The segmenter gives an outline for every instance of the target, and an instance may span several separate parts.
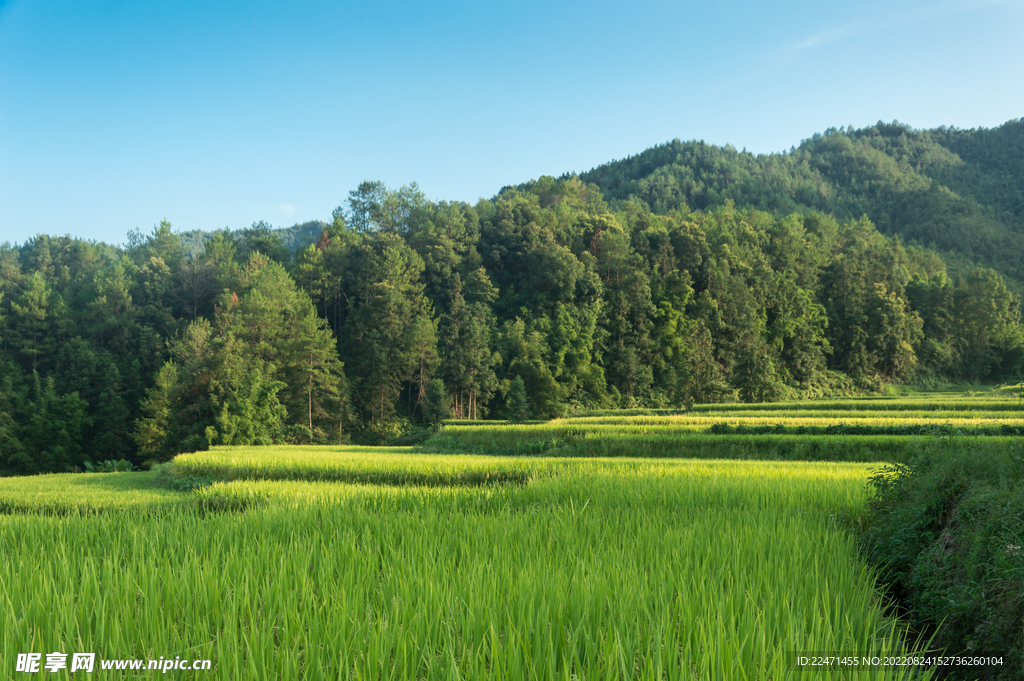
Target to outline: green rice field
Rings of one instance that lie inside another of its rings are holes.
[[[885,616],[869,570],[836,519],[855,515],[865,502],[865,465],[737,462],[531,459],[496,462],[495,468],[529,472],[527,484],[373,485],[241,478],[201,488],[192,501],[160,515],[120,509],[105,516],[15,514],[0,524],[0,583],[8,585],[0,625],[4,661],[25,650],[95,650],[103,657],[153,658],[167,654],[214,660],[216,678],[783,678],[790,674],[788,650],[853,649],[885,654],[904,650],[901,629]],[[268,448],[231,459],[258,477],[261,461],[289,452]],[[382,472],[394,473],[404,460],[411,473],[425,465],[414,452],[390,453]],[[345,457],[373,470],[372,454],[356,451]],[[322,470],[312,447],[304,452],[317,476]],[[114,474],[138,482],[144,495],[145,475]],[[466,457],[465,471],[479,471],[477,457]],[[458,470],[464,457],[450,457],[449,470]]]
[[[866,670],[796,671],[794,651],[839,651],[878,656],[912,654],[923,646],[894,618],[875,575],[858,550],[853,531],[868,502],[867,478],[885,463],[968,435],[713,434],[691,427],[690,415],[606,414],[541,424],[445,427],[421,448],[332,446],[227,447],[180,455],[161,471],[0,478],[0,677],[125,679],[164,676],[156,671],[98,670],[91,674],[14,674],[18,653],[96,652],[99,659],[207,659],[210,670],[169,672],[177,679],[927,679],[931,671],[889,666]],[[942,409],[908,407],[906,412],[852,408],[845,418],[834,400],[823,410],[781,405],[777,414],[759,404],[731,413],[789,427],[803,413],[843,425],[892,415],[904,425],[926,425],[934,413],[944,419],[1013,421],[1020,412],[997,399],[987,411],[975,400],[949,400]],[[974,437],[987,448],[1020,447],[1020,437]],[[718,404],[711,423],[724,423],[730,409]],[[511,446],[530,456],[497,455]]]
[[[38,513],[60,515],[81,515],[112,512],[163,512],[186,501],[180,493],[155,486],[156,474],[150,471],[128,475],[96,474],[58,474],[23,477],[0,478],[0,513]]]
[[[904,461],[923,448],[945,447],[943,440],[959,438],[985,438],[977,446],[1000,451],[1015,447],[1024,435],[1024,401],[1016,398],[986,397],[930,396],[910,398],[873,398],[754,404],[695,405],[689,411],[651,410],[623,410],[528,423],[446,422],[445,427],[425,444],[428,451],[503,454],[538,454],[557,448],[562,456],[638,456],[773,460]]]

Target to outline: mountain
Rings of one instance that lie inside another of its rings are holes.
[[[1017,119],[996,128],[916,130],[898,122],[859,129],[833,128],[805,140],[788,152],[758,155],[696,141],[682,142],[677,139],[625,159],[604,164],[580,175],[583,181],[596,184],[613,207],[635,200],[662,214],[685,209],[708,211],[730,200],[739,208],[753,208],[779,215],[820,211],[845,221],[867,215],[881,232],[942,252],[953,274],[965,273],[975,265],[990,266],[1010,278],[1015,289],[1021,290],[1024,276],[1024,120]]]

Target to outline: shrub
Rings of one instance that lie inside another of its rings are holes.
[[[933,643],[950,654],[1003,656],[1004,665],[970,668],[951,678],[1019,679],[1024,660],[1024,445],[1002,450],[981,447],[962,439],[937,441],[905,465],[888,466],[876,472],[869,483],[874,492],[861,537],[869,559],[882,566],[883,575],[916,628],[936,633]]]

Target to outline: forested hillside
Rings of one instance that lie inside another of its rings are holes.
[[[1024,129],[1024,122],[1016,119],[996,129],[962,130],[943,128],[921,132],[895,122],[862,129],[830,129],[807,140],[788,153],[757,155],[698,142],[673,141],[626,159],[606,164],[581,175],[583,181],[596,183],[613,206],[634,197],[660,214],[682,207],[707,211],[731,199],[738,206],[768,211],[778,215],[822,211],[842,221],[868,216],[881,232],[942,251],[957,275],[976,265],[989,266],[1014,279],[1013,288],[1019,292],[1024,281]]]
[[[698,144],[673,143],[587,174],[606,188],[575,177],[541,179],[473,204],[428,200],[414,185],[396,190],[364,182],[308,245],[297,250],[262,222],[248,230],[182,238],[164,221],[147,236],[134,233],[124,249],[45,234],[0,250],[0,473],[74,470],[85,462],[124,457],[139,463],[220,444],[380,441],[411,423],[492,416],[548,418],[581,408],[680,407],[703,402],[815,397],[916,379],[1001,380],[1024,361],[1019,299],[995,270],[957,260],[954,277],[938,253],[878,231],[872,221],[904,234],[908,205],[917,205],[934,234],[943,215],[952,228],[982,215],[969,258],[1009,269],[1021,252],[1003,253],[1019,238],[1020,200],[1013,197],[1016,156],[996,136],[992,165],[978,140],[1019,130],[1017,122],[997,131],[916,133],[899,127],[827,134],[774,161]]]
[[[272,248],[283,248],[289,255],[316,241],[329,224],[319,221],[311,221],[284,228],[275,228],[263,220],[247,228],[232,232],[232,238],[253,243],[256,247],[265,251]],[[185,253],[190,255],[200,253],[205,249],[207,243],[215,238],[217,231],[195,230],[179,234]]]

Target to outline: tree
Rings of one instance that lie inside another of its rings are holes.
[[[268,445],[280,441],[287,416],[287,410],[278,399],[278,393],[287,385],[280,381],[268,380],[266,367],[257,363],[248,365],[245,372],[239,376],[225,375],[222,381],[222,392],[215,401],[221,409],[216,417],[214,426],[207,426],[206,438],[211,445]]]
[[[97,272],[94,278],[96,296],[89,305],[90,333],[98,342],[101,348],[107,346],[124,348],[133,304],[131,291],[132,283],[129,269],[135,267],[126,259]],[[164,291],[149,291],[149,301],[159,300]],[[169,274],[161,259],[155,265],[163,272]],[[146,269],[145,274],[150,274],[152,270]],[[152,280],[144,279],[147,284]],[[153,263],[147,263],[148,268]]]
[[[50,319],[47,312],[51,302],[51,289],[42,271],[33,271],[26,279],[19,302],[12,301],[11,310],[16,332],[15,342],[22,356],[27,360],[29,369],[34,372],[39,368],[40,360],[45,359],[51,350]]]
[[[447,390],[442,379],[436,378],[430,381],[427,388],[426,395],[423,405],[424,421],[433,428],[438,428],[446,419],[450,417],[450,408],[448,400]]]
[[[140,233],[136,238],[129,240],[130,245],[127,251],[128,256],[140,267],[153,258],[159,258],[170,268],[177,268],[184,257],[184,250],[179,235],[173,231],[171,223],[164,219],[159,224],[154,226],[152,233],[143,240]]]
[[[996,369],[1010,370],[1010,366],[1000,366],[1001,357],[1024,344],[1020,320],[1020,303],[1018,298],[1008,290],[1000,275],[992,269],[976,268],[966,278],[957,282],[953,292],[954,318],[961,351],[961,372],[964,377],[976,380],[989,377]]]
[[[32,457],[27,456],[19,437],[20,428],[16,419],[21,416],[18,396],[15,391],[13,377],[17,370],[13,364],[0,361],[0,396],[0,471],[13,473],[22,470],[31,465]]]
[[[514,423],[521,423],[530,419],[530,413],[529,402],[524,381],[521,376],[517,375],[512,381],[506,402],[506,415],[508,420]]]
[[[343,243],[344,253],[337,261],[351,265],[344,273],[343,287],[346,304],[339,335],[339,349],[351,373],[353,390],[364,397],[359,404],[363,418],[373,430],[379,429],[392,420],[414,363],[415,332],[420,331],[419,341],[429,343],[429,330],[420,320],[430,317],[430,308],[419,279],[423,269],[422,259],[398,235],[391,232],[380,232]],[[428,358],[430,349],[421,348]]]
[[[146,397],[141,404],[141,416],[136,422],[132,435],[142,455],[147,458],[169,459],[177,453],[176,442],[179,434],[172,432],[172,409],[177,396],[175,392],[178,385],[178,366],[172,361],[168,361],[157,373],[154,386],[148,390]]]
[[[826,336],[828,321],[824,307],[816,303],[812,292],[801,288],[798,283],[796,274],[792,269],[775,274],[775,285],[769,296],[765,331],[769,346],[778,360],[779,380],[795,387],[808,387],[823,376],[826,369],[826,357],[832,351]]]
[[[143,415],[136,425],[135,439],[146,454],[162,457],[219,444],[266,444],[287,439],[305,441],[337,439],[346,420],[347,386],[333,337],[324,320],[317,317],[311,300],[302,294],[282,266],[255,252],[238,277],[239,290],[224,293],[217,304],[214,324],[203,318],[189,325],[182,337],[171,346],[172,359],[164,365],[142,406]]]
[[[94,461],[106,459],[135,459],[135,451],[129,436],[131,411],[124,399],[124,391],[120,373],[113,355],[76,336],[63,345],[54,358],[54,370],[51,374],[58,392],[62,394],[76,393],[85,405],[89,424],[81,434],[83,455]]]
[[[214,283],[214,269],[209,258],[192,255],[184,259],[176,277],[177,281],[174,291],[175,298],[181,308],[193,321],[197,321],[201,312],[205,315],[212,311],[210,307]]]
[[[273,226],[263,221],[252,223],[251,227],[245,229],[240,232],[235,243],[237,250],[237,260],[241,262],[248,262],[253,254],[260,253],[274,262],[287,266],[292,258],[289,251],[284,245],[281,236],[274,232]]]
[[[437,321],[427,316],[420,316],[415,322],[411,332],[409,362],[410,418],[416,407],[420,407],[426,419],[425,404],[428,398],[427,393],[432,378],[440,363],[440,359],[437,349]],[[411,397],[415,391],[415,400]]]
[[[396,191],[389,190],[381,181],[363,181],[358,188],[350,193],[347,221],[358,232],[371,232],[380,231],[404,236],[415,227],[415,223],[424,217],[428,201],[415,183],[403,187]]]
[[[78,397],[77,393],[57,394],[53,378],[45,380],[45,385],[35,373],[33,398],[27,409],[28,416],[20,430],[19,437],[23,450],[21,460],[7,460],[22,474],[50,472],[70,472],[83,465],[82,435],[89,422],[86,412],[86,403]]]
[[[325,321],[317,316],[312,301],[302,293],[281,265],[256,253],[251,256],[240,278],[240,293],[222,297],[218,322],[221,334],[231,333],[241,342],[240,352],[258,359],[267,366],[266,387],[279,380],[282,384],[278,396],[288,415],[289,423],[303,424],[309,429],[311,437],[324,437],[328,434],[340,435],[348,408],[347,383],[342,364],[338,357],[335,341]]]
[[[469,304],[463,295],[461,280],[456,274],[448,305],[448,312],[441,318],[440,331],[443,339],[441,351],[442,356],[441,371],[452,393],[457,418],[478,418],[478,401],[482,399],[485,403],[497,385],[493,367],[495,360],[490,348],[490,335],[493,322],[485,299]]]
[[[917,362],[914,346],[920,341],[923,322],[896,293],[886,291],[884,284],[878,283],[874,285],[874,294],[870,300],[868,320],[869,346],[873,356],[875,365],[882,375],[889,379],[902,380],[910,377]]]
[[[688,338],[685,368],[681,375],[679,393],[683,399],[683,403],[688,407],[693,403],[717,403],[725,400],[732,391],[724,376],[724,371],[714,358],[714,345],[710,332],[703,323],[697,323]]]
[[[927,370],[943,376],[962,378],[962,345],[959,341],[955,318],[954,283],[947,275],[945,271],[941,271],[929,277],[917,275],[908,284],[906,288],[907,300],[910,306],[922,319],[922,338],[919,345],[918,355],[921,363]]]
[[[346,336],[354,341],[350,356],[354,358],[355,375],[364,398],[363,404],[372,427],[379,428],[392,419],[409,363],[411,343],[410,329],[415,328],[415,314],[409,300],[387,283],[381,282],[369,286],[364,290],[360,306],[349,318]]]
[[[529,329],[522,319],[503,324],[499,340],[506,375],[511,377],[505,385],[510,389],[515,377],[520,377],[530,398],[533,415],[544,420],[561,416],[564,410],[564,397],[562,389],[552,374],[549,366],[545,360],[546,349],[543,334],[539,331]]]

